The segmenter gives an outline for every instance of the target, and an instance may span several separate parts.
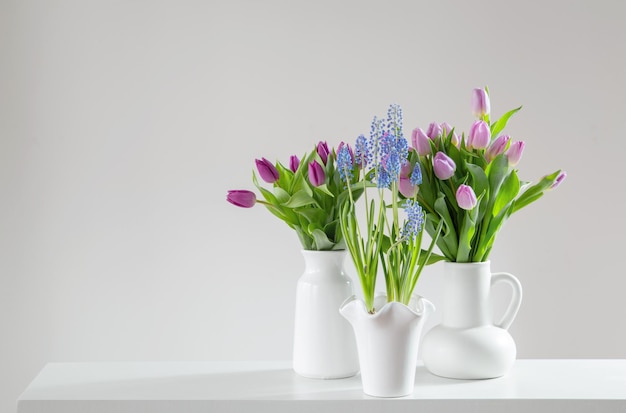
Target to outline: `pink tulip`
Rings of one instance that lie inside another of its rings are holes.
[[[483,89],[475,88],[472,93],[471,102],[472,111],[475,117],[481,119],[485,115],[489,115],[490,111],[490,101],[487,92]]]
[[[415,149],[419,155],[423,156],[431,154],[431,150],[430,139],[426,134],[421,128],[415,128],[412,132],[412,144]]]
[[[501,135],[491,143],[485,154],[486,159],[490,162],[497,156],[504,152],[511,138],[507,135]]]
[[[399,190],[402,195],[407,198],[411,198],[414,197],[418,190],[418,186],[416,185],[412,185],[409,177],[402,177],[401,175],[399,182]]]
[[[443,152],[437,152],[433,160],[433,164],[434,172],[437,177],[442,180],[446,180],[450,178],[454,175],[456,169],[456,165],[454,161]]]
[[[275,166],[269,161],[265,158],[260,159],[262,160],[257,159],[255,160],[258,171],[261,177],[264,181],[268,183],[272,183],[276,182],[279,178],[279,173]]]
[[[458,187],[456,194],[456,199],[458,204],[460,208],[467,210],[471,210],[475,207],[477,203],[477,199],[474,190],[468,185],[463,184]]]
[[[244,208],[250,208],[254,206],[256,202],[256,197],[255,193],[247,190],[229,190],[227,194],[227,201],[234,205]]]
[[[524,141],[515,141],[517,142],[512,142],[508,150],[507,149],[506,154],[510,166],[514,166],[518,164],[522,156],[525,145]]]
[[[555,180],[555,182],[551,185],[549,189],[554,189],[558,187],[563,181],[567,176],[567,174],[565,171],[561,171]]]
[[[490,129],[486,122],[481,120],[474,122],[470,130],[468,140],[468,149],[485,149],[489,145],[491,137]]]
[[[308,172],[309,180],[314,187],[317,187],[325,183],[325,173],[321,165],[315,160],[314,160],[308,164]]]
[[[452,131],[453,127],[449,124],[447,122],[443,122],[440,126],[441,126],[442,132],[446,137]]]
[[[442,129],[441,125],[435,122],[432,122],[429,126],[426,132],[426,135],[433,140],[442,134]]]

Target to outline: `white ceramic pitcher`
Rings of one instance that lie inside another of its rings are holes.
[[[461,379],[482,379],[499,377],[507,373],[514,363],[516,356],[516,344],[507,330],[513,321],[520,307],[522,296],[522,288],[517,278],[507,273],[490,273],[490,262],[466,263],[458,263],[444,262],[444,280],[442,310],[443,322],[426,333],[422,345],[422,358],[427,369],[432,373],[439,376]],[[489,300],[491,288],[494,284],[502,282],[508,284],[513,292],[510,304],[499,322],[494,323]]]

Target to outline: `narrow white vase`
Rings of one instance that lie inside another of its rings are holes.
[[[350,325],[339,313],[339,308],[344,301],[353,294],[352,282],[343,269],[346,251],[312,251],[302,250],[306,269],[297,284],[294,334],[293,367],[296,373],[307,378],[326,379],[336,379],[354,376],[359,370],[359,365],[354,334]]]
[[[434,310],[434,306],[428,301],[414,294],[408,306],[398,302],[386,303],[386,296],[382,295],[375,298],[376,313],[369,314],[362,300],[352,297],[344,303],[340,310],[341,314],[349,320],[355,330],[361,370],[361,377],[364,394],[377,397],[399,397],[408,395],[413,393],[416,370],[416,366],[420,334],[427,316]]]
[[[485,379],[503,376],[510,370],[516,358],[516,344],[507,330],[513,321],[520,307],[522,296],[521,284],[513,275],[506,273],[490,273],[490,262],[468,263],[457,263],[445,262],[444,267],[444,278],[442,310],[442,323],[434,327],[425,334],[422,346],[422,358],[427,369],[435,375],[459,379]],[[492,285],[501,282],[508,284],[513,289],[510,303],[502,318],[498,323],[494,323],[489,298]]]

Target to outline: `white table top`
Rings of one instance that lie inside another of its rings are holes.
[[[305,412],[323,409],[325,413],[357,408],[362,412],[375,411],[402,411],[424,407],[437,412],[457,411],[461,408],[485,412],[494,411],[567,411],[626,412],[626,360],[517,360],[511,372],[502,378],[470,381],[446,379],[430,375],[422,365],[418,366],[414,393],[410,396],[396,399],[379,399],[363,395],[359,376],[337,380],[317,380],[300,377],[292,371],[290,362],[131,362],[109,363],[51,363],[46,366],[18,399],[18,413],[97,412],[199,412],[240,411]]]

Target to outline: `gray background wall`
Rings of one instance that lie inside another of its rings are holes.
[[[510,122],[509,134],[528,143],[520,168],[521,178],[533,181],[560,167],[570,174],[565,184],[516,216],[502,230],[492,255],[492,269],[516,273],[525,288],[525,300],[512,330],[520,358],[626,358],[623,298],[626,283],[621,264],[626,226],[618,194],[623,193],[623,115],[626,108],[624,3],[615,1],[334,2],[2,0],[0,4],[0,411],[12,411],[16,398],[46,361],[287,359],[291,357],[294,290],[304,266],[295,234],[262,208],[237,209],[224,201],[227,188],[250,188],[254,157],[287,160],[290,154],[306,152],[320,138],[334,145],[368,131],[371,117],[384,114],[390,102],[404,106],[406,130],[437,120],[468,130],[472,120],[468,101],[472,87],[490,86],[494,116],[523,103],[524,109]],[[440,267],[434,266],[425,273],[416,290],[436,303],[440,296]]]

